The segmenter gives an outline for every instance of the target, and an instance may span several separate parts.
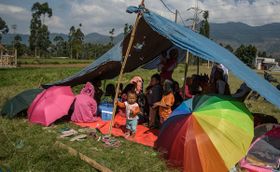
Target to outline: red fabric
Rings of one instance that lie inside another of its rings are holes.
[[[151,130],[148,128],[142,125],[138,125],[137,128],[136,133],[134,138],[127,138],[127,140],[128,140],[148,146],[153,147],[154,147],[155,141],[157,140],[158,130]],[[112,129],[112,135],[119,137],[118,136],[124,137],[125,135],[124,136],[126,125],[126,119],[125,117],[118,114],[117,114],[115,118],[114,125]],[[96,128],[100,130],[102,134],[108,134],[109,132],[110,121],[103,121],[100,117],[99,120],[95,122],[89,123],[74,123],[82,127],[85,127]]]

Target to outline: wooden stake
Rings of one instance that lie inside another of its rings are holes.
[[[114,106],[111,120],[110,125],[109,131],[109,135],[111,135],[112,131],[112,127],[114,122],[114,118],[116,113],[116,109],[117,107],[115,103],[118,99],[118,96],[120,84],[123,76],[123,74],[127,60],[131,50],[135,35],[137,26],[139,22],[141,15],[141,13],[138,13],[136,19],[135,23],[132,30],[128,46],[122,65],[119,76],[118,78],[116,91],[114,101]],[[144,6],[144,0],[142,0],[141,4],[140,5]]]
[[[15,58],[15,62],[14,63],[15,67],[17,67],[17,49],[13,50],[15,51],[15,55],[14,53]]]
[[[83,154],[78,152],[78,151],[58,141],[56,141],[55,143],[55,147],[56,146],[60,148],[68,150],[68,153],[73,156],[79,156],[79,158],[83,161],[87,163],[94,168],[102,172],[111,172],[113,171],[108,168],[100,164],[94,160]]]

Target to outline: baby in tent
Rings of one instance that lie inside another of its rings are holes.
[[[127,137],[131,136],[134,137],[136,132],[136,128],[138,123],[138,116],[140,112],[140,110],[139,106],[137,102],[137,95],[135,91],[129,91],[127,94],[127,101],[123,102],[119,102],[119,101],[116,102],[117,106],[121,108],[125,108],[126,116],[126,126],[127,132],[126,130],[125,136]]]

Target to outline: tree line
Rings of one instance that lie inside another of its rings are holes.
[[[109,30],[110,38],[110,42],[107,44],[103,44],[85,43],[84,40],[85,36],[82,30],[82,26],[81,22],[77,27],[73,26],[69,28],[68,38],[66,39],[59,35],[55,36],[51,42],[50,37],[50,33],[47,25],[44,21],[48,18],[51,18],[53,13],[47,2],[43,3],[36,2],[31,7],[32,17],[30,22],[30,26],[29,47],[22,43],[22,39],[19,34],[15,35],[13,40],[12,45],[6,45],[7,49],[17,49],[18,56],[23,56],[46,57],[68,57],[77,59],[81,59],[96,58],[100,56],[113,47],[114,33],[115,29]],[[0,17],[0,44],[1,42],[2,35],[8,33],[9,29],[5,21]]]
[[[8,46],[7,48],[16,48],[19,56],[25,55],[39,57],[68,57],[78,59],[96,58],[100,56],[110,49],[113,45],[115,29],[113,28],[109,31],[110,39],[110,43],[102,45],[104,44],[85,43],[84,40],[85,36],[82,30],[82,26],[81,22],[78,26],[71,26],[69,29],[68,38],[64,39],[62,36],[58,35],[54,37],[53,41],[50,41],[50,34],[47,26],[45,22],[46,18],[51,18],[53,13],[47,2],[43,3],[35,2],[31,8],[32,16],[30,23],[30,28],[29,47],[22,43],[22,39],[19,34],[15,36],[13,41],[13,45]],[[258,52],[257,48],[253,45],[241,45],[235,50],[229,45],[224,45],[220,44],[223,46],[234,54],[247,65],[251,65],[256,55],[264,57],[269,57],[266,52]],[[203,15],[203,19],[200,24],[199,33],[203,35],[208,38],[210,38],[210,26],[208,22],[209,15],[209,11],[204,11]],[[9,29],[5,21],[0,17],[0,43],[1,41],[2,35],[8,33]],[[124,35],[126,35],[131,31],[132,26],[126,23],[124,26]]]

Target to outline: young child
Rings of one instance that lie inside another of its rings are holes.
[[[147,93],[146,93],[148,105],[149,107],[149,126],[150,128],[154,128],[155,126],[155,121],[158,109],[159,108],[153,108],[154,103],[155,103],[161,100],[162,96],[162,92],[163,92],[161,84],[160,86],[161,80],[161,78],[159,74],[155,74],[153,75],[152,75],[150,83],[147,89]]]
[[[168,80],[165,80],[164,83],[163,92],[163,96],[160,102],[158,102],[154,103],[153,108],[155,108],[159,107],[160,122],[162,125],[164,121],[169,117],[172,112],[172,109],[171,109],[174,104],[175,99],[174,96],[172,86],[172,81]]]
[[[131,83],[127,85],[126,86],[123,90],[121,96],[121,102],[123,102],[127,101],[128,93],[130,91],[135,91],[135,84],[131,84]]]
[[[135,91],[129,91],[127,94],[127,101],[123,102],[119,102],[119,101],[116,102],[117,106],[121,108],[125,108],[126,112],[126,126],[127,132],[125,133],[125,137],[130,137],[128,136],[134,137],[136,132],[136,129],[138,121],[138,116],[140,112],[140,110],[139,106],[136,101],[137,101],[137,95]]]

